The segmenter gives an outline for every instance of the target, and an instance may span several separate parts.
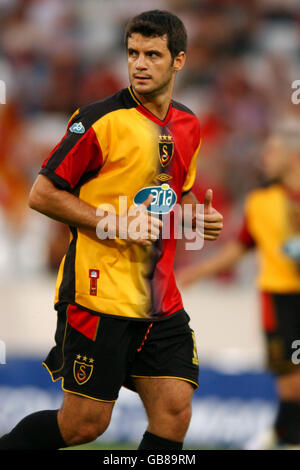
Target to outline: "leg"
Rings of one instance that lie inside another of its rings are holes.
[[[135,378],[136,387],[144,405],[148,418],[149,423],[147,431],[156,436],[179,443],[183,443],[186,433],[188,429],[191,417],[191,403],[193,395],[193,386],[188,382],[181,380],[169,378]]]
[[[278,294],[262,293],[262,300],[263,326],[265,337],[268,366],[269,371],[273,373],[275,378],[279,401],[277,415],[274,424],[275,435],[281,444],[296,444],[300,443],[300,379],[299,366],[292,363],[292,345],[295,339],[299,338],[300,326],[299,318],[300,300],[299,294]]]
[[[101,317],[101,328],[99,328],[100,317],[94,316],[74,306],[64,306],[59,309],[57,327],[55,336],[56,344],[51,350],[44,363],[51,376],[52,380],[62,379],[63,389],[65,391],[64,402],[60,410],[49,410],[32,414],[23,419],[10,433],[0,439],[0,449],[36,449],[57,449],[92,441],[104,432],[109,424],[113,407],[123,382],[130,348],[131,336],[128,331],[128,321],[105,317]]]
[[[194,389],[198,387],[198,375],[199,371],[194,332],[189,326],[189,316],[183,311],[171,316],[163,321],[154,322],[151,330],[147,334],[135,357],[131,371],[132,387],[139,393],[148,416],[149,426],[138,449],[182,449],[183,443],[191,418],[191,403]]]
[[[66,447],[66,445],[60,433],[57,420],[58,410],[42,410],[28,415],[24,418],[7,434],[0,438],[0,450],[55,450]]]
[[[278,393],[280,397],[283,401],[287,401],[298,402],[300,406],[300,373],[299,371],[293,372],[282,375],[277,378],[277,387]]]
[[[66,311],[65,307],[59,312],[58,325],[56,336],[56,346],[52,348],[44,364],[53,380],[63,379],[62,387],[65,392],[63,405],[58,413],[58,423],[61,434],[67,446],[80,444],[92,441],[104,432],[108,426],[111,418],[112,410],[122,384],[131,338],[127,331],[128,327],[128,321],[105,317],[97,317],[70,305]]]
[[[98,437],[105,432],[110,422],[114,402],[97,401],[70,393],[65,392],[64,401],[62,406],[58,413],[58,423],[62,437],[68,446],[81,444],[93,441]]]
[[[89,399],[66,392],[64,398],[64,402],[60,410],[50,410],[37,412],[27,416],[19,422],[11,432],[0,438],[0,450],[54,450],[93,441],[106,430],[109,424],[114,403],[102,402]]]
[[[300,443],[300,372],[292,372],[277,377],[276,384],[280,400],[275,425],[276,433],[281,443],[285,443],[291,445],[296,445]]]

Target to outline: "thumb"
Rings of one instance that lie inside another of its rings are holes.
[[[149,194],[149,195],[146,200],[141,203],[141,205],[145,206],[145,208],[149,208],[147,207],[150,206],[152,202],[153,198],[153,194]]]
[[[204,199],[204,212],[210,214],[212,210],[212,205],[213,193],[212,189],[208,189],[206,192]]]

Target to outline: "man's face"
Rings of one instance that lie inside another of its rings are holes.
[[[135,92],[141,95],[156,95],[166,90],[171,84],[175,75],[178,58],[173,61],[167,45],[167,35],[160,37],[146,37],[138,33],[134,33],[128,38],[127,51],[128,69],[130,82]]]
[[[283,175],[286,169],[287,162],[287,158],[285,149],[282,140],[275,136],[271,136],[266,142],[264,146],[262,157],[265,176],[269,179],[280,179]]]

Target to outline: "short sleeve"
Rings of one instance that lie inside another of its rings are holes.
[[[65,135],[45,160],[39,173],[49,178],[58,188],[69,191],[80,185],[98,173],[103,163],[101,148],[91,122],[81,114],[80,110],[77,110],[71,117],[68,123]]]
[[[182,189],[182,195],[183,195],[189,192],[193,186],[195,181],[197,170],[197,159],[201,144],[202,141],[200,137],[200,140],[196,149],[192,157],[188,170]]]

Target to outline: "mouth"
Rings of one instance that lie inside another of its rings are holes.
[[[151,78],[149,77],[137,75],[134,75],[135,80],[139,81],[144,83],[150,80]]]

